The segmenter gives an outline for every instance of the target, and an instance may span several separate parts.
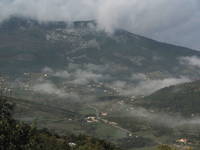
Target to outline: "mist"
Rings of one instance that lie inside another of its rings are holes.
[[[104,86],[113,90],[113,89],[121,95],[126,96],[146,96],[151,94],[163,88],[183,83],[190,82],[191,80],[190,78],[185,76],[175,77],[168,77],[160,79],[150,79],[146,74],[142,73],[135,73],[131,75],[125,79],[121,79],[117,77],[113,80],[110,73],[109,73],[108,69],[112,67],[107,64],[108,65],[99,65],[87,64],[83,65],[73,64],[69,64],[67,68],[64,70],[54,70],[50,68],[46,67],[42,70],[43,73],[47,73],[48,75],[56,77],[62,79],[64,83],[78,85],[85,86],[91,83],[100,83],[104,84]]]
[[[134,78],[131,80],[138,80],[138,83],[132,83],[125,81],[116,81],[109,85],[111,87],[116,89],[121,95],[130,96],[146,96],[151,94],[159,90],[160,89],[174,85],[184,83],[192,81],[189,78],[185,77],[174,78],[156,79],[152,80],[150,79],[146,79],[146,77],[144,74],[140,74],[138,75],[134,75]]]
[[[200,68],[200,58],[196,56],[189,56],[187,57],[182,57],[178,60],[180,60],[180,63],[194,67]]]
[[[85,68],[82,68],[78,65],[72,64],[65,70],[57,70],[57,71],[50,69],[52,68],[45,67],[42,71],[42,72],[47,73],[51,76],[57,77],[63,80],[63,81],[67,81],[69,83],[77,85],[86,85],[90,83],[91,82],[100,82],[102,80],[106,79],[107,75],[103,75],[103,73],[99,73],[93,70],[94,69],[100,69],[95,66],[96,65],[91,66],[94,68],[89,68],[88,69],[89,65],[86,65]]]
[[[157,113],[155,112],[151,112],[143,108],[137,107],[130,111],[129,110],[130,115],[134,117],[138,117],[151,122],[161,124],[165,126],[172,127],[172,128],[186,125],[189,126],[196,125],[200,125],[200,118],[199,116],[191,118],[186,118],[180,115],[172,115],[162,112]]]
[[[116,113],[114,114],[120,114],[121,117],[129,117],[135,120],[145,121],[155,125],[160,125],[164,127],[176,128],[177,127],[195,127],[199,125],[200,125],[200,116],[197,115],[192,117],[184,117],[183,115],[176,113],[169,113],[160,111],[158,112],[155,110],[151,109],[147,109],[136,105],[132,105],[124,103],[120,103],[122,104],[118,104],[112,105],[112,111]],[[118,117],[117,115],[116,117]]]
[[[62,87],[57,87],[57,85],[56,85],[50,81],[41,81],[43,82],[38,82],[34,84],[31,88],[34,92],[47,95],[53,95],[59,98],[63,98],[67,99],[66,98],[70,100],[76,101],[81,99],[79,94],[74,91],[75,92],[70,92],[70,93],[65,91]]]

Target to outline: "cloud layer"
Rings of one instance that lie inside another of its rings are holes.
[[[131,107],[128,105],[124,104],[122,105],[117,107],[114,109],[118,109],[115,111],[123,111],[119,113],[123,114],[125,116],[137,117],[144,120],[149,121],[155,124],[160,124],[166,127],[171,127],[171,128],[183,126],[181,127],[193,127],[194,130],[195,125],[199,126],[200,122],[200,120],[199,116],[187,118],[177,114],[170,114],[162,112],[153,112],[141,107]]]
[[[156,91],[165,87],[192,81],[187,77],[182,76],[178,77],[170,77],[162,79],[149,79],[147,75],[142,73],[136,73],[126,78],[127,80],[119,79],[113,80],[111,76],[108,72],[104,72],[104,69],[108,67],[104,66],[105,67],[89,64],[82,67],[84,68],[80,68],[80,66],[75,64],[70,64],[66,70],[61,70],[57,71],[53,70],[52,69],[47,67],[43,69],[42,73],[46,73],[52,76],[60,78],[68,83],[76,85],[85,85],[85,86],[91,83],[91,82],[100,83],[104,83],[104,87],[105,86],[110,89],[113,89],[121,95],[130,96],[136,96],[147,95],[151,94]],[[42,87],[41,91],[44,88]]]
[[[95,19],[100,27],[108,31],[112,31],[117,28],[122,28],[130,31],[136,33],[163,41],[186,46],[198,49],[200,49],[200,45],[198,41],[200,38],[200,32],[199,28],[200,24],[200,4],[199,0],[129,0],[59,0],[0,0],[0,19],[1,21],[13,15],[29,17],[43,21],[67,21],[84,20]]]
[[[200,68],[200,58],[196,56],[190,56],[186,57],[182,57],[180,58],[180,62],[183,64],[190,65],[191,66]]]
[[[122,95],[131,96],[141,96],[141,95],[145,96],[151,94],[156,91],[163,88],[174,85],[183,83],[188,82],[191,80],[186,77],[181,77],[179,78],[169,78],[153,80],[145,80],[145,78],[142,79],[142,78],[139,79],[139,83],[135,84],[131,84],[130,82],[122,81],[117,81],[110,85],[109,86],[113,87],[111,88],[116,88],[118,92]],[[142,77],[141,74],[140,77]],[[143,75],[144,77],[146,76],[144,75]]]

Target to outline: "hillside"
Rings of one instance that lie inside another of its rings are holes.
[[[74,134],[77,136],[83,134],[92,137],[103,139],[113,143],[119,147],[123,149],[132,150],[144,149],[151,150],[155,150],[157,145],[164,144],[183,146],[179,143],[175,142],[179,139],[184,138],[188,138],[188,143],[185,144],[185,146],[190,146],[196,148],[193,150],[198,150],[199,146],[199,136],[200,130],[198,126],[194,125],[189,125],[189,126],[181,124],[176,126],[171,126],[167,123],[162,124],[159,120],[154,120],[160,117],[152,118],[146,118],[143,116],[138,116],[136,115],[143,112],[135,106],[133,110],[131,105],[124,104],[129,100],[124,100],[123,104],[121,104],[121,100],[123,97],[116,98],[111,101],[102,101],[95,103],[94,102],[90,103],[83,104],[79,103],[61,103],[44,100],[43,101],[39,100],[35,97],[35,100],[25,100],[21,99],[9,98],[9,103],[14,103],[15,107],[13,117],[18,120],[19,120],[28,124],[37,123],[37,127],[40,129],[46,128],[50,131],[58,134],[63,136],[68,135]],[[107,112],[107,116],[103,116],[101,112]],[[150,117],[150,113],[148,113],[146,117]],[[88,119],[88,117],[92,117],[95,119]]]
[[[191,116],[198,116],[200,113],[199,104],[200,106],[200,81],[194,81],[190,83],[188,83],[167,87],[162,89],[156,92],[151,95],[139,100],[138,101],[139,104],[147,108],[154,108],[160,111],[173,112],[180,113],[184,115]]]
[[[179,60],[180,57],[189,56],[200,56],[200,52],[189,49],[159,42],[137,35],[128,32],[123,30],[117,30],[114,34],[109,34],[101,30],[97,29],[96,25],[94,21],[82,21],[69,24],[62,22],[58,22],[40,23],[34,20],[23,18],[12,18],[5,21],[0,25],[0,71],[3,73],[10,73],[37,72],[47,66],[56,69],[65,69],[68,64],[89,64],[100,65],[112,69],[107,69],[106,72],[118,78],[120,77],[125,78],[133,73],[148,73],[161,72],[160,77],[186,75],[193,75],[193,77],[198,77],[198,71],[186,65],[181,64]]]
[[[53,132],[46,128],[42,128],[38,129],[37,126],[38,125],[35,121],[30,124],[27,124],[21,121],[13,119],[13,113],[15,106],[14,100],[16,102],[22,101],[22,103],[29,102],[22,100],[12,98],[4,97],[0,97],[0,140],[1,146],[0,146],[2,150],[14,150],[18,149],[23,150],[76,150],[121,150],[114,145],[103,140],[99,140],[99,139],[81,134],[82,135],[76,135],[70,134],[60,135],[54,132]],[[145,150],[184,150],[191,150],[191,148],[187,146],[171,146],[162,144],[153,148],[148,146]],[[143,139],[137,138],[136,138],[134,142],[129,139],[125,139],[128,143],[133,145],[144,144]],[[122,147],[123,149],[127,149],[126,147]],[[34,104],[31,105],[34,106]]]
[[[22,122],[17,121],[12,118],[12,112],[14,107],[13,103],[8,99],[10,98],[0,97],[0,141],[1,145],[0,148],[3,150],[18,150],[16,149],[25,150],[81,150],[119,150],[119,148],[118,148],[113,145],[102,140],[98,140],[98,139],[87,136],[81,135],[77,136],[73,135],[60,136],[57,134],[49,132],[47,129],[37,129],[36,124],[29,125]]]

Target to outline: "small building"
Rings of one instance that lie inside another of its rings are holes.
[[[86,119],[88,123],[98,122],[97,118],[92,116],[91,117],[87,117]]]
[[[71,142],[67,144],[71,147],[74,147],[78,144]]]
[[[176,140],[177,143],[187,144],[188,142],[188,140],[184,138]]]
[[[106,112],[101,112],[100,115],[103,116],[107,116],[109,114]]]

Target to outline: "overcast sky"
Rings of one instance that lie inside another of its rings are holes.
[[[0,21],[2,21],[13,15],[29,17],[43,21],[66,21],[89,20],[93,19],[97,21],[100,27],[110,32],[117,28],[121,28],[142,35],[162,41],[175,44],[184,46],[189,47],[200,50],[200,0],[0,0]]]

